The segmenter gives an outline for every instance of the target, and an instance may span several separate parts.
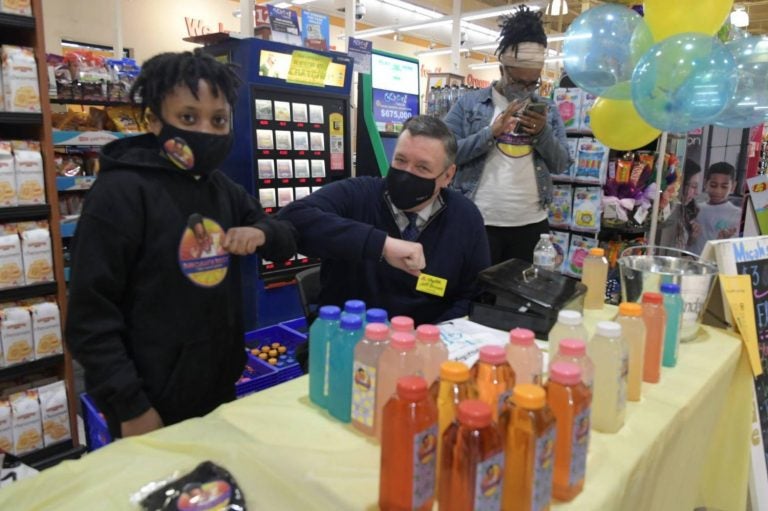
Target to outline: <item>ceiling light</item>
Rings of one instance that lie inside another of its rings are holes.
[[[546,11],[545,11],[547,15],[558,16],[562,14],[568,14],[568,5],[567,0],[551,0],[547,7]]]
[[[420,56],[430,56],[447,55],[452,53],[452,48],[440,48],[440,49],[420,51],[415,53],[415,55]],[[460,53],[468,53],[470,50],[461,48],[463,49],[459,49]]]
[[[412,13],[416,13],[434,19],[439,18],[444,16],[444,14],[415,5],[405,1],[401,0],[378,0],[382,3],[386,4],[406,10]]]
[[[382,28],[377,28],[359,31],[354,34],[354,37],[359,38],[365,38],[374,37],[378,36],[391,34],[395,32],[394,28],[386,27],[380,27]]]
[[[525,5],[528,4],[518,3],[520,4],[508,5],[503,5],[503,6],[486,9],[470,12],[461,16],[461,19],[465,21],[471,21],[507,15],[514,13],[518,6]],[[540,11],[540,6],[536,5],[528,5],[529,9],[532,11]]]
[[[401,26],[399,29],[401,31],[409,31],[416,30],[449,24],[452,22],[449,20],[445,20],[437,21],[432,21],[410,25]]]
[[[499,31],[487,28],[483,26],[473,23],[467,22],[462,20],[461,25],[466,28],[486,36],[496,38],[499,36]]]
[[[499,64],[499,62],[482,62],[484,63],[469,64],[468,68],[473,69],[494,69],[498,68]]]
[[[740,5],[736,5],[730,15],[730,21],[732,25],[739,28],[743,28],[748,26],[750,21],[749,15],[746,11],[744,6]]]

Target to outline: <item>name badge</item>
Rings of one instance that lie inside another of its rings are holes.
[[[447,280],[439,277],[433,276],[424,273],[420,273],[415,290],[428,294],[434,295],[440,297],[444,296],[447,285]]]

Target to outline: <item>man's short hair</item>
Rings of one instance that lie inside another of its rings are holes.
[[[404,122],[403,131],[408,131],[411,136],[421,136],[441,140],[446,154],[446,168],[455,163],[457,151],[457,143],[454,135],[443,121],[436,117],[425,115],[412,116]]]
[[[713,174],[720,174],[725,175],[729,177],[731,181],[736,181],[736,170],[734,166],[729,163],[725,162],[717,162],[709,167],[706,173],[706,180],[709,180]]]

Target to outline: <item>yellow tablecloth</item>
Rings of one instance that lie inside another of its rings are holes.
[[[54,510],[133,509],[128,497],[147,482],[166,477],[177,470],[187,471],[203,460],[211,460],[229,469],[244,490],[249,509],[288,510],[376,510],[378,491],[379,448],[375,443],[308,403],[308,379],[303,377],[220,407],[204,418],[191,420],[141,437],[118,441],[77,461],[67,461],[30,479],[0,490],[0,510],[50,509]],[[679,367],[664,370],[660,385],[644,385],[642,402],[628,404],[626,424],[617,435],[592,434],[585,489],[572,503],[555,505],[554,509],[595,510],[692,510],[698,506],[745,511],[751,408],[751,374],[739,340],[724,332],[707,328],[707,339],[681,346]]]

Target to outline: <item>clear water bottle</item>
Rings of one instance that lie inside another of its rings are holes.
[[[534,266],[538,269],[542,269],[552,271],[556,271],[555,264],[557,253],[553,244],[549,233],[542,233],[539,240],[536,245],[534,250],[533,259]]]

